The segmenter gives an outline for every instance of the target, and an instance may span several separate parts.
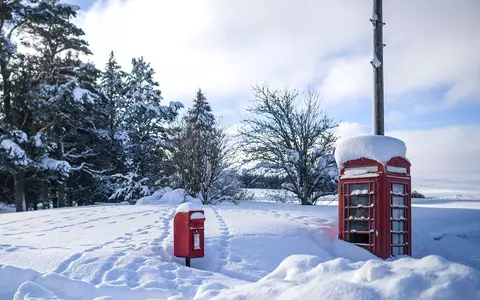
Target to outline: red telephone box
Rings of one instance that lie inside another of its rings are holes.
[[[392,256],[412,254],[411,190],[410,163],[404,155],[394,156],[385,161],[388,155],[382,154],[381,158],[369,154],[367,149],[362,151],[368,158],[362,157],[341,162],[339,173],[338,216],[339,238],[357,245],[368,250],[377,256],[385,259]],[[376,138],[376,140],[384,138],[393,139],[388,137]],[[354,155],[346,156],[351,158],[356,156]],[[347,142],[342,146],[348,146]],[[394,155],[399,153],[394,151]]]
[[[174,219],[174,255],[177,257],[185,257],[187,266],[190,266],[190,258],[199,258],[204,257],[204,223],[206,218],[202,209],[193,203],[182,203],[177,209]]]

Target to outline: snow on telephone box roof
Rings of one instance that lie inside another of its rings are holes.
[[[335,151],[335,159],[338,167],[343,166],[348,161],[362,158],[366,158],[378,161],[378,162],[385,163],[394,157],[401,157],[406,159],[406,147],[403,141],[392,137],[377,135],[364,135],[340,140],[337,144]]]

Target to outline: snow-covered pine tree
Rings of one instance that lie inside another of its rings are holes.
[[[102,122],[103,150],[98,154],[108,163],[108,167],[104,173],[98,176],[102,182],[104,192],[107,200],[114,192],[118,192],[117,187],[113,182],[118,181],[119,177],[125,178],[122,174],[127,174],[128,170],[126,168],[125,162],[129,149],[126,148],[130,143],[130,138],[122,123],[125,105],[125,83],[127,74],[122,70],[115,57],[112,50],[104,70],[101,75],[100,84],[101,96],[99,100],[100,111],[103,116],[104,122]],[[115,196],[111,198],[122,199]],[[116,193],[119,195],[123,193]]]
[[[177,185],[185,189],[191,195],[200,198],[204,204],[214,203],[219,201],[236,199],[240,196],[241,188],[241,184],[235,175],[236,171],[231,169],[231,152],[227,144],[227,137],[223,129],[219,127],[212,112],[211,108],[203,92],[199,89],[193,104],[186,114],[182,123],[177,129],[176,134],[172,141],[173,154],[172,161],[175,167],[177,174]]]
[[[55,146],[49,156],[41,159],[53,159],[59,163],[41,164],[42,168],[48,171],[52,190],[53,202],[54,207],[65,205],[67,179],[59,168],[66,163],[77,166],[72,167],[69,171],[80,170],[92,172],[87,163],[90,157],[94,154],[95,138],[94,130],[95,102],[98,97],[96,82],[98,71],[92,65],[83,63],[79,58],[80,54],[91,54],[87,43],[83,38],[84,32],[71,21],[76,17],[78,7],[63,4],[56,0],[44,0],[39,2],[34,18],[25,30],[25,44],[33,50],[37,73],[37,85],[33,105],[38,116],[35,120],[37,128],[46,133],[48,138]],[[57,178],[53,181],[52,170],[58,174]]]
[[[0,106],[0,134],[3,140],[4,160],[6,164],[2,168],[4,173],[0,175],[8,179],[2,182],[9,183],[8,177],[13,176],[17,211],[21,211],[26,207],[25,200],[25,176],[26,172],[36,167],[35,162],[29,156],[28,152],[24,147],[28,147],[28,116],[25,112],[27,104],[28,92],[32,86],[32,67],[28,72],[21,54],[17,52],[17,46],[28,27],[38,21],[37,17],[39,12],[39,1],[32,1],[12,0],[10,1],[2,1],[0,7],[0,58],[1,90],[2,102]],[[21,158],[17,155],[22,152]],[[25,161],[29,162],[26,166]]]
[[[121,200],[134,201],[136,197],[148,195],[155,182],[161,178],[167,162],[167,157],[165,151],[168,132],[166,125],[174,121],[178,115],[178,111],[183,105],[178,102],[172,102],[167,106],[162,104],[162,98],[158,83],[154,78],[155,73],[152,67],[142,58],[132,60],[132,71],[126,75],[125,86],[123,93],[123,101],[120,102],[119,115],[120,127],[122,131],[128,133],[128,139],[124,139],[126,152],[125,165],[128,172],[112,175],[116,179],[117,189],[111,197],[112,200]]]
[[[249,115],[243,120],[243,125],[240,131],[243,138],[242,147],[246,156],[245,162],[253,166],[252,170],[266,170],[274,175],[284,176],[287,181],[282,187],[294,194],[302,205],[309,205],[314,204],[320,196],[335,193],[337,188],[336,179],[338,173],[333,153],[336,136],[331,130],[337,126],[335,122],[322,112],[319,94],[313,92],[301,93],[295,90],[278,90],[265,86],[255,86],[254,91],[254,98],[247,111]]]
[[[25,194],[25,174],[31,166],[32,162],[24,148],[28,142],[27,134],[20,130],[14,130],[9,130],[4,134],[0,136],[0,172],[11,174],[14,180],[16,211],[23,211],[26,209]]]

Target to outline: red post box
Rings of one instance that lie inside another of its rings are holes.
[[[405,158],[406,148],[402,141],[390,137],[380,136],[363,136],[349,139],[338,144],[335,154],[339,168],[338,219],[339,238],[355,244],[368,250],[377,256],[384,259],[398,255],[412,255],[411,187],[410,162]]]
[[[204,257],[204,227],[205,217],[204,212],[201,207],[193,203],[183,203],[177,208],[174,220],[174,255],[177,257],[185,257],[187,266],[190,266],[190,258],[199,258]]]

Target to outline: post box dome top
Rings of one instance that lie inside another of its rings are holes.
[[[394,157],[401,157],[406,159],[406,147],[403,141],[392,137],[377,135],[365,135],[363,136],[358,136],[340,140],[337,144],[335,151],[335,158],[336,162],[339,167],[343,165],[348,161],[363,158],[371,159],[383,163],[385,163]]]
[[[189,202],[185,202],[181,204],[176,208],[176,213],[185,213],[191,211],[198,211],[203,209],[202,206],[196,203]]]

